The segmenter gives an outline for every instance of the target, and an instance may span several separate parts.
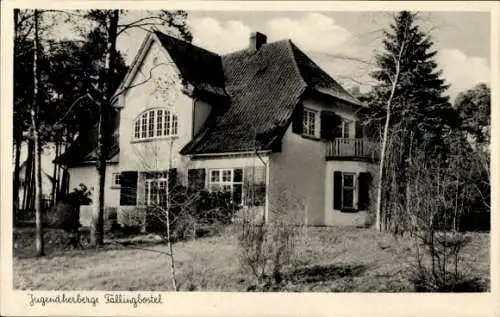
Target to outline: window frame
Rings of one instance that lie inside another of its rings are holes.
[[[113,172],[112,175],[111,180],[112,178],[111,187],[112,188],[120,188],[121,186],[120,181],[121,173],[119,172]],[[118,180],[118,184],[117,182]]]
[[[303,118],[302,123],[303,127],[302,131],[302,135],[308,137],[315,138],[319,138],[320,122],[318,122],[319,120],[319,111],[307,108],[303,108]]]
[[[341,124],[342,128],[342,138],[347,139],[351,138],[351,121],[346,119],[343,119]],[[346,133],[347,131],[347,135],[346,137]]]
[[[354,209],[356,208],[356,204],[357,185],[357,173],[351,172],[342,172],[342,186],[341,205],[341,209]],[[344,203],[345,203],[344,194],[345,190],[352,190],[352,206],[345,206]],[[346,186],[345,183],[345,176],[352,176],[352,185],[350,186]]]
[[[164,183],[165,185],[165,194],[169,193],[168,192],[168,177],[160,177],[156,178],[148,178],[144,180],[145,192],[145,205],[148,206],[158,206],[160,203],[160,197],[159,193],[160,187],[160,183]],[[157,195],[156,200],[157,200],[153,205],[151,202],[152,194],[151,187],[153,183],[157,183],[158,192]]]
[[[241,201],[238,205],[244,206],[244,168],[214,168],[212,169],[207,169],[206,178],[206,189],[210,192],[221,191],[225,191],[224,188],[225,186],[229,186],[229,190],[228,190],[231,194],[231,200],[234,201],[234,187],[240,185],[241,187]],[[235,170],[241,170],[241,181],[235,181]],[[229,180],[224,180],[224,175],[226,171],[226,177],[229,171]],[[217,175],[217,180],[214,180],[213,173],[215,174],[215,171]],[[215,189],[213,188],[218,187]]]
[[[132,133],[132,142],[139,142],[158,139],[162,139],[175,138],[179,136],[179,123],[178,116],[170,109],[162,107],[158,107],[156,108],[150,108],[137,115],[133,123]]]

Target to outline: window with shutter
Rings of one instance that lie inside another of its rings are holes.
[[[192,190],[201,190],[205,188],[205,169],[201,168],[202,169],[189,169],[188,172],[188,187]]]
[[[346,172],[342,173],[342,210],[346,209],[350,210],[354,209],[354,197],[356,189],[356,178],[354,173],[344,173]]]
[[[303,115],[303,135],[316,138],[317,136],[318,138],[317,132],[319,128],[317,125],[317,120],[318,112],[313,110],[305,109],[304,108]]]
[[[137,199],[137,185],[138,171],[127,171],[121,173],[120,180],[120,206],[127,206],[136,205]]]
[[[303,106],[300,102],[296,107],[294,111],[294,113],[292,117],[292,131],[293,133],[302,134],[303,130]]]
[[[363,172],[359,174],[359,179],[358,184],[359,182],[358,197],[358,209],[361,210],[366,210],[369,208],[370,200],[370,188],[372,180],[372,177],[370,173],[366,172]]]
[[[342,172],[338,171],[334,171],[333,201],[333,209],[338,210],[342,209],[342,200],[341,202],[342,196]]]
[[[321,111],[321,128],[320,126],[321,133],[321,138],[328,140],[332,140],[337,137],[341,137],[342,133],[337,131],[341,122],[342,118],[333,112],[325,111]]]

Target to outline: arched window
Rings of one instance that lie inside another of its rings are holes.
[[[140,140],[162,137],[177,136],[178,132],[178,121],[177,116],[167,109],[158,108],[156,109],[148,110],[140,114],[136,119],[134,125],[134,140]]]

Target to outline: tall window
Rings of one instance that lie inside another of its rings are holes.
[[[166,204],[166,196],[168,188],[168,178],[155,178],[153,179],[145,179],[146,201],[146,205],[165,206]]]
[[[235,204],[242,204],[243,178],[243,173],[242,169],[213,169],[209,170],[208,179],[208,190],[214,192],[219,191],[228,192],[232,193],[232,199]]]
[[[346,120],[343,120],[341,124],[342,132],[342,138],[350,138],[350,121]]]
[[[303,118],[303,134],[307,136],[316,137],[317,137],[317,133],[316,133],[318,129],[316,122],[317,118],[317,112],[315,111],[304,109]]]
[[[152,109],[154,110],[149,110],[139,115],[134,124],[134,140],[148,139],[166,136],[177,136],[178,132],[178,119],[176,115],[169,111],[165,109]]]
[[[342,208],[354,208],[354,197],[356,186],[355,182],[355,178],[356,174],[354,173],[342,173]]]

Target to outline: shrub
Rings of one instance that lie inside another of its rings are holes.
[[[418,240],[416,248],[416,262],[413,268],[413,273],[411,279],[417,292],[473,292],[482,291],[484,287],[477,278],[470,274],[471,272],[466,273],[462,271],[460,254],[463,249],[471,240],[461,233],[455,232],[437,232],[432,230],[422,234],[417,234]]]
[[[171,192],[168,200],[169,204],[164,206],[151,206],[146,209],[146,231],[163,235],[167,235],[167,214],[169,215],[170,237],[172,241],[182,240],[188,238],[195,238],[200,227],[207,225],[213,227],[228,224],[237,208],[232,202],[231,193],[225,192],[192,191],[182,186],[178,186]]]
[[[288,192],[280,191],[275,194],[276,205],[271,212],[273,218],[266,225],[255,221],[255,217],[250,213],[242,213],[243,218],[239,226],[240,230],[238,237],[238,242],[240,257],[240,264],[243,269],[251,272],[256,279],[259,287],[268,290],[279,285],[283,279],[285,270],[295,263],[294,259],[296,255],[296,244],[302,237],[298,235],[301,233],[300,226],[295,225],[297,215],[303,214],[306,207],[302,204],[297,202]]]
[[[284,268],[292,262],[295,250],[295,240],[297,233],[296,226],[284,223],[274,224],[258,224],[248,221],[241,223],[241,230],[238,238],[240,250],[240,264],[244,270],[249,270],[256,279],[260,286],[266,285],[279,284],[282,282]]]
[[[80,205],[87,205],[90,201],[90,192],[85,185],[82,184],[67,195],[61,198],[58,203],[54,206],[46,213],[45,218],[46,225],[51,228],[62,229],[69,232],[72,231],[76,231],[80,227],[79,210]]]

